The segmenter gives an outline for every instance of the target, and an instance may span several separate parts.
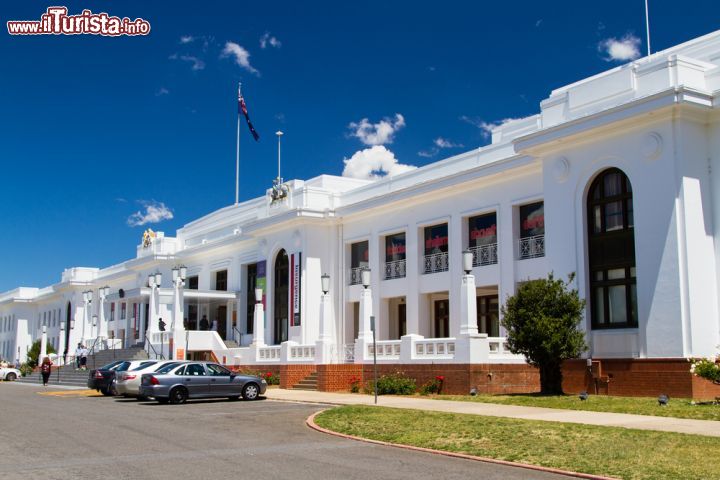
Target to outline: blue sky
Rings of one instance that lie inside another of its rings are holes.
[[[353,2],[3,2],[0,11],[3,29],[0,33],[0,163],[0,292],[19,286],[44,286],[58,282],[62,269],[74,266],[107,266],[132,257],[146,227],[172,234],[184,224],[234,201],[236,83],[242,80],[244,96],[261,141],[256,144],[242,128],[241,200],[261,195],[276,175],[276,130],[283,129],[283,177],[306,179],[322,173],[342,175],[345,160],[356,155],[355,175],[368,171],[362,160],[383,162],[389,170],[400,171],[393,163],[420,166],[489,142],[486,127],[505,119],[534,114],[552,89],[618,65],[645,50],[644,0],[476,2],[385,1]],[[83,9],[148,20],[153,28],[149,36],[111,38],[88,35],[68,36],[9,36],[5,26],[7,20],[37,20],[49,5],[65,4],[74,15]],[[719,9],[712,0],[688,0],[678,16],[677,2],[650,0],[653,51],[717,30]],[[169,210],[174,218],[131,227],[132,219],[166,218]]]

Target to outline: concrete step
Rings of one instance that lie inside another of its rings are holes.
[[[298,390],[302,390],[317,391],[317,373],[313,372],[293,386],[292,389]]]

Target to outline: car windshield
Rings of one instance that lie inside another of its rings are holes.
[[[130,371],[136,371],[144,369],[152,366],[156,364],[158,362],[154,361],[145,361],[147,362],[142,362],[141,364],[134,368],[130,369]]]
[[[127,371],[131,364],[131,362],[127,361],[123,361],[119,364],[109,369],[118,372],[122,372]]]
[[[101,367],[99,368],[102,370],[110,370],[122,363],[124,362],[122,360],[118,360],[108,364]]]
[[[158,368],[155,372],[155,373],[164,374],[168,373],[170,371],[179,365],[181,364],[177,363],[170,363]]]

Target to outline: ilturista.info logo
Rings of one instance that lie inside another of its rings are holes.
[[[150,23],[142,18],[132,20],[126,17],[122,18],[104,13],[95,13],[87,9],[76,15],[68,15],[68,7],[60,6],[47,7],[46,13],[42,14],[39,20],[8,21],[7,26],[9,35],[78,35],[82,34],[112,36],[122,36],[149,35],[151,28]]]

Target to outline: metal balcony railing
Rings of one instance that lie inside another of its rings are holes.
[[[427,274],[448,271],[449,262],[448,261],[448,252],[441,252],[424,256],[424,268],[423,273]]]
[[[545,256],[545,242],[544,235],[537,235],[537,236],[521,238],[519,241],[519,259],[527,259],[541,257]]]
[[[385,263],[385,279],[388,280],[388,279],[403,278],[406,276],[406,259],[391,261]]]
[[[361,275],[363,267],[356,267],[350,269],[350,285],[355,285],[362,284],[362,275]]]
[[[475,246],[468,248],[473,254],[473,267],[495,264],[497,264],[497,243]]]

